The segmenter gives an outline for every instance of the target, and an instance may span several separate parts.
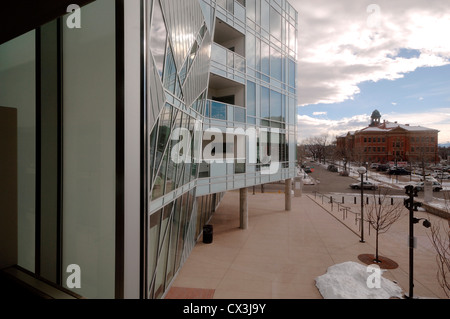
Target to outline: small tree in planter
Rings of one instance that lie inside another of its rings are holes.
[[[382,234],[387,232],[390,228],[403,214],[403,203],[399,201],[391,203],[389,195],[389,189],[385,188],[380,188],[378,191],[373,193],[373,200],[365,205],[366,216],[366,220],[375,231],[376,241],[376,248],[373,262],[381,263],[379,255],[379,236]]]

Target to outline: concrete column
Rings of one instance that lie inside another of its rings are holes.
[[[240,228],[243,229],[247,229],[248,227],[248,200],[247,202],[248,189],[246,188],[241,188],[240,191],[240,209],[239,207],[240,213]]]
[[[285,182],[285,209],[286,211],[290,211],[291,209],[291,201],[292,195],[291,197],[292,183],[292,179],[286,179]]]

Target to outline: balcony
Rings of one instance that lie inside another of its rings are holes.
[[[235,52],[220,45],[216,43],[213,43],[212,46],[211,72],[224,77],[238,82],[244,85],[246,79],[245,75],[246,67],[246,61],[244,57]]]

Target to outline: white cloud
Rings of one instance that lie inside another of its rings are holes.
[[[345,0],[338,1],[320,0],[295,0],[291,1],[299,12],[299,80],[299,105],[323,103],[336,103],[351,99],[360,92],[358,85],[366,81],[393,80],[401,78],[408,72],[412,72],[421,67],[435,67],[450,64],[450,41],[446,41],[446,31],[450,29],[450,6],[446,0],[378,0],[376,4],[380,7],[379,27],[371,27],[374,16],[373,12],[366,12],[371,1]],[[404,48],[419,51],[420,55],[410,58],[398,57],[398,52]]]
[[[316,116],[323,115],[327,115],[327,112],[314,112],[313,115]]]
[[[395,102],[390,103],[395,106],[398,104]]]

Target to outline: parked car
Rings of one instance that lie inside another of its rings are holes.
[[[377,169],[380,164],[376,163],[372,163],[370,166],[371,169]]]
[[[327,168],[328,171],[334,172],[338,172],[338,168],[334,165],[329,165]]]
[[[378,165],[377,170],[378,171],[387,171],[389,168],[389,166],[385,164],[380,164],[382,165]]]
[[[310,167],[305,167],[304,170],[305,173],[311,173],[312,171]]]
[[[442,190],[442,185],[438,182],[434,181],[433,183],[432,181],[432,191],[434,192],[438,192]],[[419,191],[423,191],[425,186],[424,187],[424,182],[420,182],[415,185],[412,185]],[[408,186],[405,186],[405,190],[406,188]]]
[[[450,174],[447,172],[440,172],[442,173],[433,174],[432,176],[438,179],[450,179]]]
[[[365,189],[376,190],[378,187],[379,186],[374,183],[369,181],[364,181],[363,184],[363,189]],[[350,188],[355,189],[361,189],[361,184],[360,182],[358,183],[354,183],[350,185]]]
[[[399,168],[393,168],[389,169],[388,175],[411,175],[411,172],[401,167],[397,167]]]

